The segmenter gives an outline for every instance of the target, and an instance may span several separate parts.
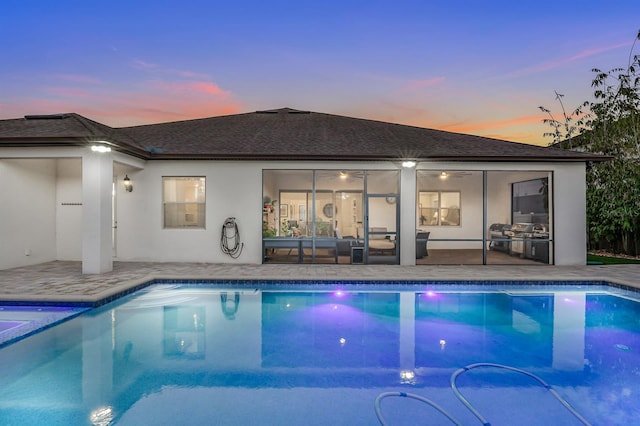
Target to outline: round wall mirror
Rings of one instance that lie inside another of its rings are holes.
[[[328,203],[324,205],[322,209],[324,215],[329,218],[332,218],[333,216],[337,211],[332,203]]]

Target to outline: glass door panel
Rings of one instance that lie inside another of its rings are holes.
[[[367,197],[367,228],[364,233],[365,237],[365,251],[367,254],[367,263],[372,264],[399,264],[398,215],[398,204],[396,195],[387,196],[375,195],[371,195]]]

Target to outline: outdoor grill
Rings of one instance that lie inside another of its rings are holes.
[[[505,235],[507,235],[512,239],[510,246],[512,254],[520,255],[520,257],[538,260],[548,263],[548,241],[535,241],[538,240],[548,240],[549,236],[547,225],[536,223],[517,223],[512,225],[510,229],[505,231]]]
[[[498,251],[509,252],[510,248],[510,241],[507,241],[510,237],[505,233],[511,230],[511,225],[509,224],[495,223],[490,225],[489,232],[489,237],[492,241],[490,242],[489,249]]]

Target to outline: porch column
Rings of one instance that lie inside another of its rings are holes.
[[[401,171],[400,223],[400,234],[401,238],[400,245],[400,265],[415,265],[416,244],[415,240],[416,234],[416,167],[409,168],[403,167]]]
[[[112,254],[112,198],[113,160],[110,153],[88,152],[83,157],[82,170],[83,234],[82,259],[82,270],[84,274],[98,274],[112,271],[113,267]]]
[[[415,319],[416,292],[400,292],[400,352],[400,367],[402,371],[414,371],[416,367],[415,364]]]
[[[579,371],[584,368],[585,348],[586,295],[585,293],[563,292],[556,292],[554,300],[553,349],[553,368],[568,371]]]

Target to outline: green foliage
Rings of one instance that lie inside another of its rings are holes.
[[[263,238],[275,238],[277,234],[275,229],[269,227],[267,221],[263,221],[262,224],[262,230]]]
[[[562,108],[564,122],[556,121],[548,108],[538,107],[544,112],[548,113],[550,118],[542,121],[553,128],[553,132],[544,133],[565,148],[576,148],[612,157],[610,161],[595,164],[587,170],[587,219],[590,242],[606,241],[614,250],[630,254],[638,254],[640,245],[640,57],[633,54],[635,43],[640,37],[639,31],[631,48],[627,68],[615,68],[607,72],[593,68],[595,76],[591,84],[594,89],[594,101],[584,103],[570,114],[566,114],[561,95],[556,92],[556,97]],[[589,108],[585,113],[582,108]]]

